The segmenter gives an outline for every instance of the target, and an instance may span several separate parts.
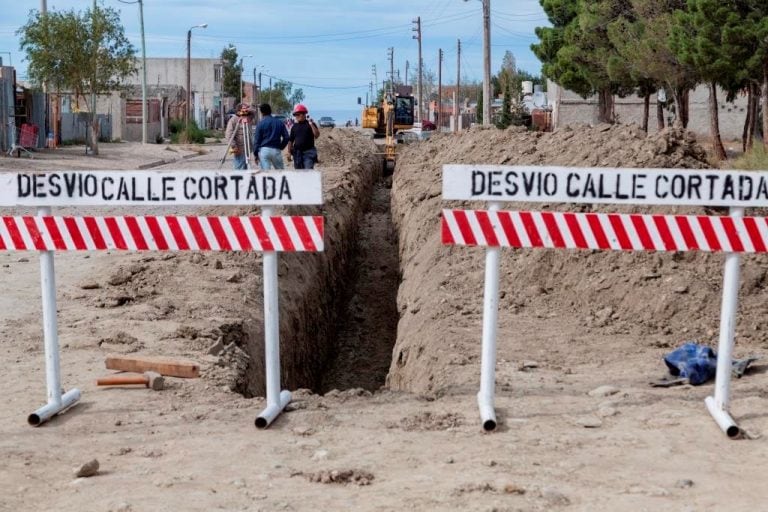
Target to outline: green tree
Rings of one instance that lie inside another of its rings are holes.
[[[242,70],[238,62],[238,53],[236,47],[230,45],[224,48],[221,53],[223,80],[223,92],[225,96],[239,98],[241,82]]]
[[[504,91],[503,97],[502,108],[501,114],[499,120],[496,124],[497,128],[504,129],[509,127],[512,122],[512,117],[511,108],[512,104],[511,85],[508,83]]]
[[[480,125],[483,124],[483,93],[481,88],[478,94],[478,100],[476,106],[476,123]]]
[[[305,97],[303,90],[300,88],[293,90],[293,84],[288,81],[278,79],[272,86],[262,93],[262,100],[269,103],[274,113],[287,112],[291,112],[294,105],[303,101]]]
[[[69,11],[49,11],[44,15],[35,10],[30,11],[26,24],[17,30],[20,48],[27,55],[29,79],[38,86],[45,84],[58,93],[71,92],[88,105],[87,96],[107,93],[117,89],[124,80],[136,72],[135,50],[125,36],[118,12],[114,9],[96,6],[83,12]],[[98,155],[98,140],[99,126],[94,103],[90,106],[92,125],[90,146],[94,155]]]

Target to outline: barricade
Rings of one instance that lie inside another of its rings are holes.
[[[36,250],[40,252],[43,319],[46,367],[47,404],[28,416],[29,425],[38,426],[77,403],[81,395],[76,387],[63,394],[60,382],[60,363],[57,327],[54,251],[120,250],[137,251],[263,251],[265,347],[267,406],[256,418],[256,427],[266,428],[291,400],[290,391],[280,389],[278,282],[277,251],[323,251],[324,218],[319,216],[272,216],[273,208],[279,205],[322,205],[322,183],[319,171],[228,172],[204,170],[175,170],[171,171],[87,171],[0,173],[0,206],[37,206],[38,216],[0,216],[0,250]],[[51,216],[51,206],[176,206],[180,205],[257,205],[262,207],[261,215],[245,217],[191,216]]]
[[[486,246],[486,254],[480,387],[478,402],[483,428],[489,432],[497,427],[494,405],[500,255],[500,247],[535,248],[668,251],[705,251],[726,253],[725,260],[715,392],[704,402],[719,427],[732,439],[742,432],[729,413],[731,366],[738,298],[740,253],[768,253],[768,218],[743,217],[744,207],[768,207],[768,174],[759,172],[712,170],[589,168],[470,165],[444,165],[443,170],[443,200],[490,201],[489,210],[444,210],[442,216],[442,240],[445,245]],[[565,203],[726,206],[730,208],[728,216],[612,214],[592,213],[499,211],[501,201]]]

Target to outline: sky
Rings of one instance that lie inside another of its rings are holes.
[[[243,59],[246,79],[252,78],[254,68],[262,72],[263,87],[269,76],[290,81],[304,92],[306,103],[316,110],[356,109],[358,96],[365,100],[375,65],[379,85],[389,70],[388,49],[393,47],[395,67],[403,80],[407,61],[409,65],[409,81],[417,68],[418,44],[412,37],[413,20],[420,16],[422,28],[422,56],[425,69],[437,72],[439,48],[444,50],[443,84],[456,83],[457,39],[461,40],[461,79],[482,81],[482,0],[143,0],[146,57],[186,57],[186,32],[193,26],[208,23],[207,28],[192,29],[191,54],[192,58],[217,58],[225,46],[234,45]],[[528,47],[536,41],[534,27],[550,25],[538,0],[491,0],[491,39],[492,73],[500,69],[503,55],[508,49],[515,57],[518,68],[534,74],[540,74],[541,64]],[[42,8],[40,0],[0,0],[0,57],[6,65],[9,59],[16,68],[20,79],[26,79],[26,66],[15,31],[27,21],[30,10]],[[138,3],[129,4],[116,0],[99,0],[101,4],[119,10],[126,35],[141,56],[141,42]],[[47,0],[47,10],[84,10],[93,5],[91,0]]]

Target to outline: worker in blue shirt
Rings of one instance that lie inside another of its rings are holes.
[[[289,139],[289,134],[285,126],[282,121],[272,116],[272,111],[271,107],[268,103],[264,103],[259,106],[259,110],[263,117],[256,127],[254,137],[253,150],[259,162],[261,169],[265,170],[272,169],[284,169],[284,164],[282,154],[282,150],[287,146]]]

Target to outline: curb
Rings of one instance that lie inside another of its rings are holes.
[[[172,159],[166,159],[154,161],[138,165],[137,168],[139,170],[144,170],[169,164],[179,161],[188,159],[196,157],[201,155],[195,153],[190,154],[181,156],[180,158]]]

